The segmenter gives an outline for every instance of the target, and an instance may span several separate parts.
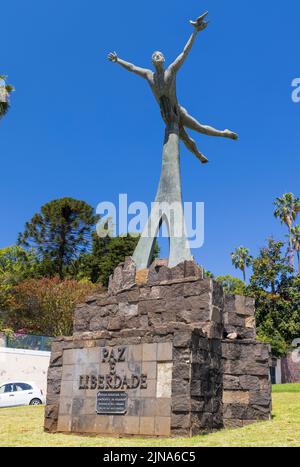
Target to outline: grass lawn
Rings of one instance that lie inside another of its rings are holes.
[[[285,392],[294,393],[300,393],[300,383],[296,383],[294,384],[290,384],[274,385],[273,388],[273,393],[287,393]]]
[[[58,434],[51,435],[43,432],[43,421],[44,407],[25,407],[0,409],[0,446],[59,446],[78,447],[89,446],[122,447],[129,446],[136,447],[140,446],[155,447],[227,447],[231,446],[240,447],[253,446],[294,447],[300,447],[300,384],[293,385],[274,386],[273,397],[273,421],[259,423],[239,429],[222,431],[203,436],[197,436],[191,439],[141,439],[88,437]]]

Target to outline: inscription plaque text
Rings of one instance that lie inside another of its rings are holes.
[[[103,392],[97,392],[97,399],[96,410],[97,414],[125,414],[127,410],[128,400],[128,393],[121,391],[116,392],[114,391],[107,391]]]

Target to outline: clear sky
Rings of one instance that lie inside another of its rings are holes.
[[[211,162],[204,166],[183,147],[181,162],[184,201],[205,201],[205,246],[193,252],[198,262],[217,274],[234,273],[229,254],[238,245],[248,246],[254,255],[269,234],[283,238],[285,231],[272,216],[274,198],[290,190],[299,196],[300,142],[299,122],[300,104],[292,103],[292,79],[300,77],[299,54],[299,28],[300,4],[298,0],[279,2],[252,0],[203,0],[183,2],[179,0],[113,0],[106,2],[99,0],[11,0],[1,4],[1,35],[0,74],[7,74],[16,88],[10,113],[0,123],[1,180],[0,185],[0,247],[13,244],[25,223],[45,202],[65,196],[83,199],[95,207],[101,201],[116,201],[119,193],[128,193],[129,201],[141,200],[149,203],[155,196],[161,165],[161,150],[164,128],[158,109],[145,81],[106,61],[107,52],[116,50],[121,58],[127,59],[141,66],[149,67],[152,52],[158,49],[164,52],[168,61],[173,60],[181,51],[191,32],[188,21],[209,9],[211,24],[200,36],[178,77],[178,94],[180,102],[201,122],[237,131],[241,137],[238,143],[194,134],[199,147]]]

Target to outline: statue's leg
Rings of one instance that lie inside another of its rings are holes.
[[[138,244],[133,255],[137,270],[138,271],[149,267],[152,256],[154,243],[159,231],[160,226],[164,223],[167,229],[170,243],[170,249],[168,266],[172,268],[185,261],[191,261],[193,258],[191,254],[187,238],[186,229],[182,199],[181,185],[180,166],[179,127],[177,123],[173,123],[166,126],[165,138],[163,150],[163,160],[161,177],[155,201],[152,205],[151,213]]]
[[[181,127],[180,130],[180,138],[183,142],[189,151],[190,151],[203,163],[207,163],[208,159],[199,151],[196,145],[196,143],[187,133],[183,127]]]
[[[223,137],[235,140],[237,140],[239,136],[235,133],[227,129],[223,131],[219,130],[207,125],[203,125],[191,116],[190,116],[185,108],[181,107],[181,121],[184,126],[190,129],[194,130],[198,132],[206,135],[219,137]]]

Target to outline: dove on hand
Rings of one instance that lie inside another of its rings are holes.
[[[108,54],[108,60],[112,62],[117,62],[118,58],[118,56],[116,52],[112,52]]]
[[[204,19],[208,16],[208,12],[205,13],[199,17],[198,17],[196,21],[190,21],[190,24],[196,28],[197,32],[203,31],[207,27],[209,23],[208,21],[204,21]]]

